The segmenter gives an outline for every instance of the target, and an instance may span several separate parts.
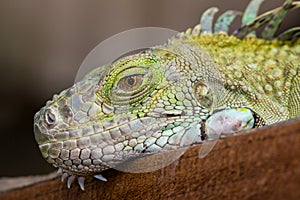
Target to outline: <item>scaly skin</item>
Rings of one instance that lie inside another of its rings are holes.
[[[98,68],[89,73],[83,80],[56,96],[50,101],[35,115],[34,122],[35,137],[38,143],[44,158],[50,163],[71,175],[82,176],[97,174],[106,169],[114,167],[128,159],[144,154],[164,151],[192,145],[210,138],[210,132],[205,126],[214,126],[213,116],[227,116],[231,119],[239,119],[243,114],[247,118],[230,125],[227,132],[252,128],[271,124],[299,116],[300,112],[300,90],[299,86],[300,40],[292,41],[267,40],[254,37],[246,37],[242,39],[222,33],[204,34],[199,30],[192,33],[183,33],[170,39],[166,44],[152,48],[144,52],[122,58],[109,65]],[[228,115],[221,112],[228,109]]]

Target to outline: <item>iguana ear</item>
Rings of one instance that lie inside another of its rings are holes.
[[[193,89],[195,97],[200,105],[207,109],[210,109],[212,107],[213,103],[213,95],[211,90],[204,82],[200,81],[194,85]]]

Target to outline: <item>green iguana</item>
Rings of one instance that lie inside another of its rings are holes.
[[[114,167],[128,159],[163,151],[172,150],[198,143],[206,144],[208,140],[216,140],[222,134],[268,125],[300,116],[300,39],[300,27],[290,29],[275,37],[275,33],[288,11],[300,7],[300,1],[286,0],[282,6],[257,16],[258,9],[263,0],[252,0],[243,15],[241,27],[232,34],[228,34],[229,26],[239,12],[231,10],[224,13],[217,20],[213,28],[213,17],[218,8],[210,8],[202,15],[200,24],[169,39],[165,44],[151,48],[136,54],[121,58],[112,63],[93,70],[79,82],[55,96],[34,116],[34,127],[35,137],[44,158],[51,164],[63,170],[62,180],[68,178],[68,188],[76,177],[81,188],[84,189],[84,176],[93,175],[100,180],[107,181],[100,173],[104,170]],[[260,37],[255,36],[255,30],[264,26]],[[202,152],[204,156],[211,146]]]

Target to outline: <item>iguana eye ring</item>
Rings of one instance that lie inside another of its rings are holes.
[[[143,81],[143,74],[134,74],[121,78],[123,79],[120,79],[117,85],[117,88],[124,91],[132,91],[138,89],[141,85]]]

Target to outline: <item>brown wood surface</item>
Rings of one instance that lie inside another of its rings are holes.
[[[113,170],[108,170],[102,174],[109,180],[106,183],[90,178],[85,182],[85,191],[81,191],[77,185],[73,184],[71,189],[66,189],[66,183],[62,183],[58,178],[34,184],[29,186],[0,193],[0,199],[72,199],[167,199],[284,199],[300,199],[300,120],[298,119],[259,129],[250,131],[246,134],[233,137],[228,137],[219,141],[211,153],[203,159],[198,159],[198,153],[201,145],[196,145],[189,148],[177,163],[168,166],[160,170],[148,173],[126,173]]]

